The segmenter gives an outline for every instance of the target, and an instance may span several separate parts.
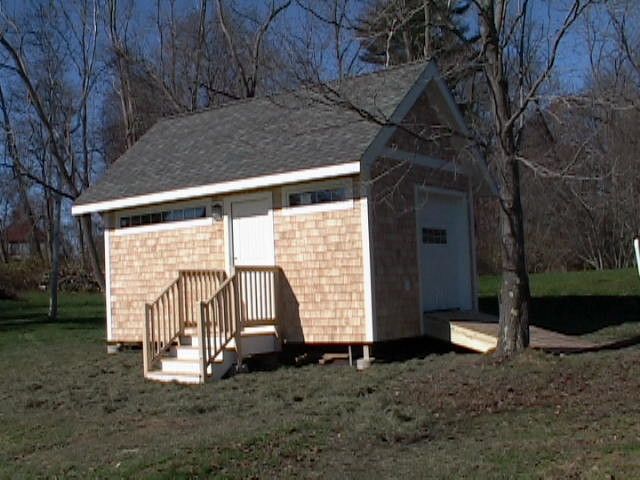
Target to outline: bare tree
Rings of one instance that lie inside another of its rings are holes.
[[[480,56],[491,97],[492,126],[495,132],[494,159],[496,168],[500,206],[500,228],[502,267],[502,280],[500,296],[500,329],[497,353],[502,356],[509,357],[527,347],[529,343],[529,324],[530,292],[525,249],[524,215],[522,205],[521,166],[534,167],[533,162],[524,163],[518,140],[524,124],[524,119],[531,106],[539,97],[541,89],[553,71],[561,44],[570,28],[593,2],[578,0],[570,2],[560,26],[551,38],[550,45],[542,70],[534,78],[528,79],[524,70],[524,60],[520,60],[515,80],[508,75],[509,59],[509,49],[514,49],[516,58],[524,58],[524,45],[529,19],[529,2],[525,0],[513,11],[514,4],[506,0],[476,0],[481,30]],[[512,95],[515,86],[519,90],[515,100]]]
[[[28,187],[27,183],[29,175],[28,170],[22,160],[16,141],[16,136],[12,124],[4,92],[1,84],[0,86],[0,110],[2,111],[3,127],[5,135],[7,158],[12,161],[11,168],[14,174],[23,210],[30,225],[30,241],[31,251],[35,253],[37,257],[40,261],[44,261],[44,256],[38,239],[36,235],[37,230],[38,218],[32,206],[28,193]]]
[[[45,132],[44,149],[55,164],[55,174],[60,176],[62,187],[55,190],[68,198],[77,198],[85,187],[89,173],[83,173],[83,167],[90,168],[88,146],[82,163],[77,161],[75,120],[83,117],[89,97],[90,87],[93,81],[93,61],[88,59],[82,63],[84,72],[80,100],[76,103],[66,89],[64,78],[60,69],[69,58],[68,37],[55,28],[69,30],[63,26],[75,22],[77,13],[62,18],[54,17],[56,12],[37,7],[27,13],[32,23],[32,30],[23,31],[13,19],[4,17],[4,27],[0,35],[0,50],[5,53],[4,66],[15,74],[15,78],[28,97],[33,117]],[[83,216],[80,220],[85,247],[97,282],[104,289],[104,277],[93,233],[93,223],[90,216]],[[45,68],[35,70],[40,74],[46,73],[50,66],[49,76],[42,78],[32,72],[32,66],[41,59]],[[86,28],[92,46],[96,43],[97,28]],[[98,4],[85,0],[81,5],[92,5],[96,9]],[[84,20],[95,19],[95,15],[80,15]],[[52,183],[42,179],[47,188],[52,188]],[[85,53],[96,50],[91,47],[82,49]],[[86,145],[87,136],[80,144]],[[30,54],[32,64],[27,60]]]
[[[263,46],[265,42],[265,38],[271,26],[280,14],[286,10],[291,4],[291,0],[286,0],[278,4],[275,0],[270,1],[269,9],[265,19],[258,24],[251,42],[246,41],[242,52],[237,38],[234,38],[230,30],[228,18],[220,0],[216,0],[219,23],[226,40],[231,56],[234,65],[240,77],[244,90],[244,97],[248,98],[255,97],[260,76],[260,71],[262,63]]]

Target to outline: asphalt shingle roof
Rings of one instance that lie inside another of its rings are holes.
[[[326,95],[303,90],[271,97],[255,98],[196,113],[164,119],[156,124],[107,171],[100,181],[83,193],[75,202],[76,206],[260,176],[342,164],[359,160],[380,129],[380,125],[347,108],[342,108],[326,100]],[[425,68],[426,64],[414,64],[353,78],[335,87],[352,104],[382,119],[389,118]]]

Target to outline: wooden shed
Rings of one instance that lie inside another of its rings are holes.
[[[157,380],[195,382],[218,376],[248,355],[279,349],[283,343],[363,345],[425,334],[424,311],[477,309],[473,211],[473,194],[489,190],[488,173],[482,159],[471,149],[465,124],[434,64],[413,64],[300,91],[230,103],[219,108],[161,120],[108,170],[102,179],[75,202],[73,215],[100,214],[104,218],[107,292],[107,339],[108,343],[143,342],[146,376]]]

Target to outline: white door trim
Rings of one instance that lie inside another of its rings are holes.
[[[235,270],[235,266],[233,246],[233,227],[232,204],[238,202],[256,200],[268,200],[268,218],[273,231],[272,238],[273,242],[272,249],[274,253],[273,258],[273,263],[275,266],[275,231],[273,209],[273,191],[267,192],[261,192],[229,196],[225,197],[223,201],[225,240],[225,266],[229,275]]]
[[[473,264],[475,260],[473,249],[473,241],[471,213],[468,193],[466,192],[438,187],[419,185],[415,185],[414,193],[415,197],[414,200],[415,220],[416,228],[415,233],[416,237],[416,251],[419,268],[418,280],[420,312],[421,319],[420,324],[421,332],[424,336],[424,320],[423,322],[425,298],[423,298],[422,271],[422,260],[421,223],[419,218],[422,206],[418,204],[420,197],[419,192],[432,193],[454,197],[462,199],[467,210],[467,227],[465,230],[468,236],[469,256],[469,262],[471,266],[469,273],[469,283],[472,307],[475,307],[476,303],[475,297],[474,277],[475,267]]]

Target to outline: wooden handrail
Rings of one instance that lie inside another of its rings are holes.
[[[169,350],[171,346],[177,339],[182,331],[180,320],[179,309],[181,293],[182,280],[180,277],[166,288],[153,303],[145,305],[145,319],[143,337],[143,355],[144,373],[147,374],[152,367],[155,361],[164,353]]]
[[[234,338],[238,365],[242,364],[241,337],[242,330],[246,327],[269,324],[277,325],[277,304],[281,269],[277,267],[236,267],[234,274],[223,282],[209,300],[200,303],[200,316],[197,323],[197,330],[199,338],[201,366],[201,378],[206,379],[209,367]]]
[[[199,302],[211,296],[225,279],[227,274],[223,271],[209,270],[185,270],[179,272],[178,277],[151,303],[145,304],[145,315],[143,337],[143,360],[145,376],[162,354],[166,353],[184,332],[185,326],[195,325],[201,316],[197,308]]]
[[[241,362],[239,318],[237,305],[239,297],[237,289],[237,276],[233,275],[222,283],[214,295],[207,301],[201,302],[200,306],[201,314],[198,320],[198,326],[197,330],[201,347],[200,353],[201,377],[204,381],[208,373],[208,368],[229,344],[232,340],[236,340],[236,351],[239,363]]]

